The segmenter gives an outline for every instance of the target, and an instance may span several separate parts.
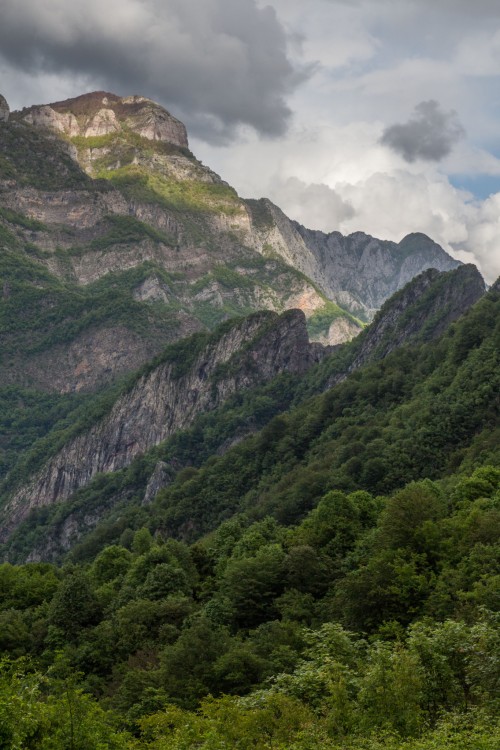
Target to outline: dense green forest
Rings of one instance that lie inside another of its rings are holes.
[[[246,514],[254,521],[270,514],[285,525],[299,521],[329,490],[366,490],[376,494],[389,494],[411,481],[427,478],[436,479],[461,471],[469,472],[487,463],[499,465],[500,367],[500,295],[493,289],[436,341],[416,341],[356,371],[329,390],[328,382],[348,370],[370,329],[299,378],[288,374],[246,393],[239,393],[216,411],[200,416],[190,429],[177,433],[170,440],[134,461],[128,469],[98,478],[73,496],[69,503],[40,509],[13,535],[9,548],[10,560],[25,559],[40,539],[54,533],[70,517],[83,526],[85,514],[99,512],[102,521],[71,553],[75,561],[92,559],[104,545],[118,543],[123,532],[148,525],[151,531],[192,542],[238,512]],[[149,508],[141,505],[148,480],[158,460],[165,461],[175,479]],[[236,439],[241,441],[221,456],[220,445]],[[182,352],[182,342],[169,351]]]
[[[153,536],[145,527],[104,549],[90,564],[55,566],[44,563],[0,566],[2,675],[4,747],[188,747],[379,747],[449,747],[494,748],[499,738],[493,719],[498,706],[500,636],[498,610],[500,503],[500,469],[485,467],[468,476],[452,476],[441,482],[415,481],[387,498],[363,492],[329,491],[298,525],[282,526],[271,516],[250,524],[245,517],[233,518],[193,545]]]
[[[83,491],[79,502],[97,502],[135,482],[139,488],[158,457],[186,464],[151,507],[129,498],[58,566],[46,563],[0,565],[0,648],[3,653],[0,682],[0,747],[87,750],[107,748],[208,749],[230,748],[368,750],[496,750],[499,744],[500,672],[500,466],[498,448],[500,320],[498,290],[492,290],[436,342],[415,343],[361,369],[319,396],[340,365],[335,356],[318,366],[302,381],[283,378],[209,416],[115,477],[103,477]],[[208,457],[233,418],[241,427],[256,402],[278,410],[296,404],[221,456]]]

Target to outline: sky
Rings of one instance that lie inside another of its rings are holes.
[[[62,99],[93,90],[104,90],[123,95],[140,94],[154,98],[187,125],[192,152],[246,197],[269,197],[290,216],[310,228],[348,233],[362,230],[382,239],[398,241],[411,232],[425,232],[458,259],[476,263],[489,283],[500,275],[500,5],[498,0],[339,0],[105,0],[0,0],[0,90],[13,109]]]

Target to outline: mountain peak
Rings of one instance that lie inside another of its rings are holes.
[[[131,131],[149,140],[166,142],[182,148],[188,148],[188,140],[185,126],[160,105],[145,97],[135,95],[123,97],[104,91],[86,93],[77,97],[45,105],[37,105],[23,110],[20,114],[21,119],[35,126],[51,129],[70,137],[81,136],[86,138],[113,134],[125,131]]]

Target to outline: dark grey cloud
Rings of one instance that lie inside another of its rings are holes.
[[[464,130],[455,111],[445,112],[436,100],[423,101],[415,107],[414,115],[405,124],[395,124],[386,128],[381,138],[380,142],[402,156],[408,162],[413,162],[419,159],[429,161],[439,161],[448,155],[454,146],[465,134]]]
[[[184,120],[192,132],[213,142],[231,140],[240,125],[249,125],[265,136],[276,136],[285,132],[290,115],[287,97],[308,74],[295,70],[287,56],[287,36],[273,9],[259,6],[255,0],[77,0],[1,0],[0,55],[13,71],[84,77],[98,87],[123,94],[136,93],[155,98]]]

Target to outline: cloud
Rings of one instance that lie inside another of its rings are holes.
[[[272,198],[278,200],[281,207],[298,222],[305,225],[309,228],[330,232],[344,221],[353,217],[355,213],[351,204],[343,199],[335,190],[324,184],[307,184],[295,177],[291,177],[280,183],[274,183],[272,191]]]
[[[456,249],[465,253],[468,257],[472,256],[474,261],[479,267],[488,282],[492,284],[500,275],[500,248],[499,244],[500,230],[500,192],[491,196],[485,201],[476,206],[470,221],[468,235],[465,241],[456,245]]]
[[[288,57],[286,32],[271,7],[259,7],[254,0],[106,0],[105,11],[100,0],[2,0],[0,31],[0,58],[19,74],[87,77],[95,86],[126,94],[137,93],[157,99],[185,121],[191,131],[213,142],[231,140],[241,125],[250,126],[264,136],[277,136],[285,132],[291,114],[286,98],[308,74],[294,68]]]
[[[391,125],[384,131],[380,142],[402,156],[406,161],[411,163],[419,159],[427,161],[440,161],[450,153],[453,146],[466,134],[455,111],[446,112],[442,110],[438,102],[434,100],[420,102],[415,108],[415,113],[407,123]]]

